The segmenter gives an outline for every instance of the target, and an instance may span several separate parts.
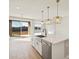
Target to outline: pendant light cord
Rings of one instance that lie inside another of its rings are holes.
[[[42,11],[42,20],[43,22],[43,18],[44,14],[43,16],[44,11],[42,9],[41,13]]]
[[[58,1],[57,3],[57,17],[58,15]]]
[[[58,6],[59,0],[55,1],[57,2],[57,17],[58,15],[58,10],[59,4]]]
[[[48,11],[48,22],[49,20],[49,9],[50,7],[49,6],[47,7]]]

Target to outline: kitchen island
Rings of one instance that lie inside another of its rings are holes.
[[[40,55],[45,59],[68,59],[69,51],[69,40],[67,38],[63,37],[59,37],[53,36],[55,37],[51,36],[46,36],[48,37],[39,38],[41,37],[34,37],[32,40],[33,47],[37,50],[37,53],[38,51]]]

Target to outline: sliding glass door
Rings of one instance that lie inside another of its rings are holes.
[[[12,20],[12,28],[11,26],[12,30],[12,34],[11,32],[12,36],[24,36],[28,35],[28,31],[29,23],[30,22],[24,21]]]

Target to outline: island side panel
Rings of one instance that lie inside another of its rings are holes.
[[[59,43],[53,44],[52,45],[52,59],[64,59],[64,41]]]

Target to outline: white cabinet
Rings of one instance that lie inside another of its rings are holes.
[[[36,42],[35,44],[35,38],[32,38],[32,44],[35,49]]]
[[[70,48],[68,48],[69,44],[68,45],[68,40],[67,40],[54,44],[52,44],[52,59],[68,59],[68,58],[69,53],[68,55],[69,51],[68,49]]]
[[[37,50],[37,53],[38,51],[41,56],[42,54],[42,47],[41,42],[41,38],[37,37],[35,37],[32,39],[32,43],[33,47]]]
[[[64,42],[60,42],[62,43],[52,44],[52,59],[64,59]]]
[[[50,59],[68,59],[69,51],[69,40],[63,40],[63,41],[55,43],[52,42],[51,44],[52,46],[51,52],[52,58]],[[32,40],[33,47],[37,50],[37,53],[38,51],[40,55],[43,56],[42,52],[43,50],[41,49],[43,49],[41,40],[44,40],[38,37],[34,37]],[[47,47],[48,46],[45,47],[44,45],[45,50]],[[47,52],[47,51],[46,50],[46,52]]]
[[[37,50],[37,38],[35,37],[32,38],[32,43],[33,47]]]
[[[40,54],[41,56],[42,54],[42,48],[41,39],[39,39],[38,41],[37,39],[38,45],[38,51]]]

